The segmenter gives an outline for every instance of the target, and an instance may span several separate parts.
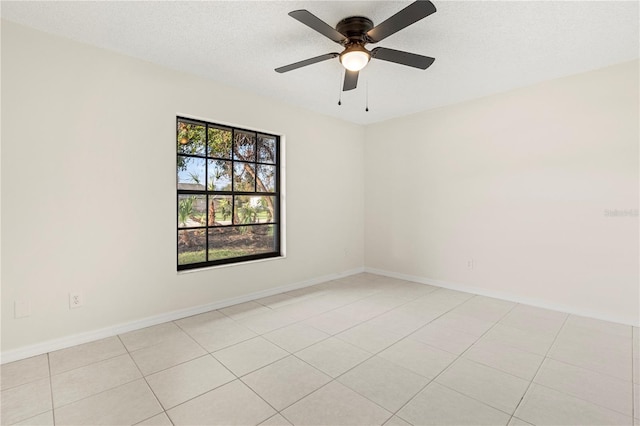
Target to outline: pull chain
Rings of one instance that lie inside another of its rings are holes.
[[[339,106],[343,104],[341,102],[342,88],[342,84],[344,73],[344,68],[343,71],[341,74],[341,78],[339,82],[339,99],[338,104]]]
[[[369,94],[368,90],[369,86],[368,82],[368,78],[367,76],[366,89],[366,105],[365,112],[367,112],[369,111],[368,104]]]

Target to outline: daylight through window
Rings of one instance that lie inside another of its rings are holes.
[[[177,266],[180,270],[280,256],[280,171],[279,156],[280,142],[278,136],[195,120],[177,117]]]

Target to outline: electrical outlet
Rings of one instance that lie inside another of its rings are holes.
[[[17,318],[22,318],[30,316],[31,313],[30,304],[28,300],[15,300],[14,305],[14,318],[19,319]]]
[[[473,270],[475,265],[475,263],[473,259],[469,259],[467,262],[467,269],[469,270]]]
[[[70,293],[69,296],[69,309],[78,308],[82,306],[83,306],[84,300],[82,293]]]

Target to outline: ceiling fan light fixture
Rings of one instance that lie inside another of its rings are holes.
[[[371,57],[370,52],[361,45],[355,45],[348,47],[345,51],[340,54],[340,62],[347,70],[352,71],[359,71],[363,69],[368,63]]]

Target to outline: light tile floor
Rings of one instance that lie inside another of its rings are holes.
[[[46,425],[388,425],[640,425],[640,331],[636,328],[371,274],[361,274],[254,301],[3,365],[1,369],[1,424]]]

